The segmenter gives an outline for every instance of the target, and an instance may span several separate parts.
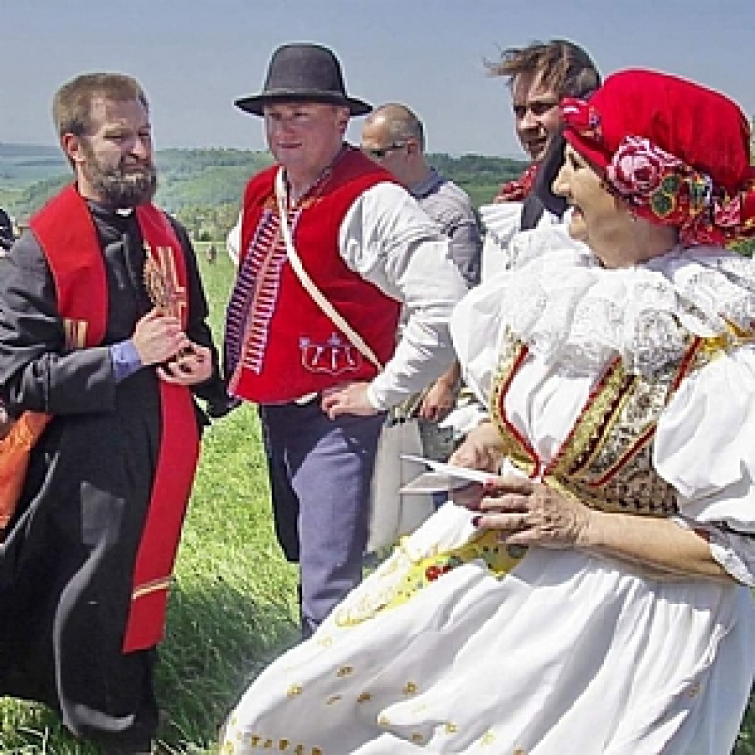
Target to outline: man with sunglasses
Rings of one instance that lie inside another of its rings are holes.
[[[481,217],[486,233],[482,256],[483,277],[488,278],[491,274],[514,264],[515,253],[510,244],[518,231],[531,229],[542,223],[559,223],[566,208],[561,202],[546,206],[541,198],[552,193],[539,191],[539,185],[548,186],[556,175],[562,159],[563,142],[560,133],[559,101],[566,96],[585,97],[600,85],[600,74],[588,53],[573,42],[556,39],[545,43],[535,42],[523,48],[510,48],[503,51],[498,61],[487,63],[490,75],[504,77],[510,89],[515,131],[520,143],[532,162],[519,179],[502,184],[493,204],[480,206]]]
[[[470,287],[479,283],[482,242],[478,220],[468,194],[456,184],[441,175],[427,161],[425,150],[425,129],[419,117],[407,106],[397,103],[389,103],[376,107],[365,119],[361,135],[362,151],[394,175],[407,189],[450,240],[451,257]],[[401,408],[405,413],[418,418],[425,457],[445,461],[453,450],[453,432],[451,428],[441,428],[438,424],[454,408],[460,383],[460,370],[457,363],[424,391]]]
[[[459,186],[439,174],[427,161],[425,153],[425,132],[423,124],[414,112],[402,104],[390,103],[376,107],[364,120],[361,137],[362,150],[380,165],[391,172],[438,224],[442,232],[451,239],[451,256],[470,287],[479,283],[481,240],[477,219],[469,197]]]

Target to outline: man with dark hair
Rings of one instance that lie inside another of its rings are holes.
[[[0,261],[0,396],[19,426],[29,418],[45,428],[32,451],[18,502],[0,523],[0,694],[42,702],[55,709],[74,736],[95,740],[106,754],[128,755],[150,752],[159,717],[152,681],[157,644],[163,636],[168,586],[198,457],[200,426],[208,421],[193,396],[206,400],[208,413],[217,417],[230,407],[207,320],[208,310],[192,247],[184,229],[152,204],[156,183],[149,109],[142,87],[128,75],[84,74],[65,84],[55,96],[53,112],[60,142],[76,178],[31,219],[30,227]]]
[[[543,158],[550,139],[561,128],[558,105],[564,96],[582,97],[596,89],[600,83],[600,76],[591,58],[585,50],[573,43],[565,40],[553,40],[547,43],[535,42],[524,48],[511,48],[504,50],[499,61],[487,64],[491,75],[505,77],[511,89],[516,132],[523,147],[533,161],[537,162]]]
[[[560,134],[559,102],[564,96],[585,97],[600,85],[600,74],[588,53],[574,42],[557,39],[547,42],[535,42],[523,48],[510,48],[503,51],[498,61],[487,63],[490,75],[505,77],[510,89],[515,130],[520,143],[533,162],[520,178],[503,184],[493,204],[481,206],[480,211],[486,235],[483,251],[483,273],[484,277],[512,263],[510,245],[516,231],[534,228],[538,223],[558,222],[566,208],[562,201],[553,202],[551,191],[550,206],[545,205],[538,187],[542,184],[549,184],[555,177],[562,158],[563,143]]]

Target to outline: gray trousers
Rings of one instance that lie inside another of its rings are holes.
[[[261,406],[259,410],[271,484],[272,501],[277,537],[288,559],[300,563],[300,606],[303,637],[309,636],[351,589],[361,581],[363,557],[368,535],[370,488],[380,432],[385,418],[383,413],[369,417],[347,415],[331,420],[322,412],[317,399],[305,405],[290,404]]]

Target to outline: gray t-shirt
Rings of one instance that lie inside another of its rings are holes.
[[[437,222],[440,229],[451,241],[450,251],[452,259],[462,274],[469,287],[477,285],[480,280],[482,241],[478,219],[468,194],[456,184],[440,175],[435,169],[431,169],[431,173],[425,181],[413,186],[409,190],[426,213]]]

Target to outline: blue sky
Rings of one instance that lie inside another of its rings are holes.
[[[260,91],[270,54],[280,43],[312,40],[332,47],[341,58],[349,93],[372,102],[399,101],[409,104],[425,120],[430,151],[523,157],[513,134],[508,93],[502,81],[485,75],[484,60],[496,58],[500,49],[557,37],[572,39],[588,49],[604,74],[621,68],[637,66],[666,70],[721,90],[737,101],[751,118],[755,112],[755,0],[462,0],[286,0],[282,2],[243,0],[4,0],[0,124],[0,141],[55,144],[49,109],[53,91],[65,80],[83,71],[117,69],[139,78],[151,100],[157,148],[219,146],[264,149],[261,121],[233,108],[234,98]],[[359,138],[358,118],[348,131],[352,140]]]

